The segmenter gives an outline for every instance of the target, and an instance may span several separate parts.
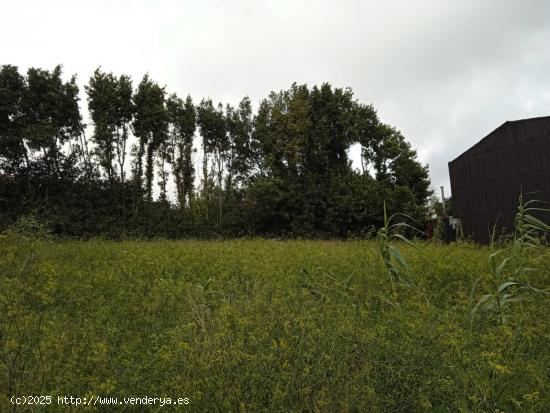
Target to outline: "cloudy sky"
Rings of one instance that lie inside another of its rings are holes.
[[[15,64],[25,71],[29,66],[51,68],[62,62],[66,75],[77,74],[81,88],[96,67],[101,65],[104,70],[132,75],[136,84],[146,71],[169,91],[184,96],[189,93],[197,100],[207,96],[219,101],[235,104],[246,94],[256,103],[272,90],[287,89],[293,81],[312,85],[327,81],[336,86],[350,86],[359,100],[374,105],[383,121],[398,128],[418,151],[421,161],[429,164],[433,187],[445,186],[449,190],[447,163],[504,121],[550,114],[550,2],[543,0],[409,0],[389,1],[211,0],[181,1],[171,0],[50,1],[0,0],[0,64]]]

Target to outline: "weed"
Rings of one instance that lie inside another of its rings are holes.
[[[471,310],[471,322],[479,311],[495,311],[500,324],[507,322],[504,312],[508,306],[523,299],[525,293],[547,294],[547,291],[532,286],[523,279],[530,272],[536,271],[535,260],[529,258],[529,253],[536,249],[541,249],[541,234],[550,232],[550,227],[532,215],[533,211],[550,212],[548,209],[536,208],[531,206],[539,201],[534,200],[523,202],[523,197],[520,193],[517,213],[515,217],[515,230],[513,243],[506,247],[492,252],[488,258],[490,291],[482,296]],[[479,280],[472,287],[472,295]],[[491,245],[495,245],[492,240]]]
[[[400,240],[410,245],[415,245],[405,237],[399,230],[408,229],[419,232],[414,227],[404,222],[394,222],[399,217],[403,217],[412,220],[412,218],[405,214],[397,213],[388,217],[385,201],[383,207],[384,220],[383,225],[378,231],[377,235],[378,249],[392,284],[399,283],[406,285],[410,284],[410,268],[406,260],[397,247],[390,242],[394,239]]]

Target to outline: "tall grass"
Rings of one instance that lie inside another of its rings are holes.
[[[14,232],[0,237],[0,411],[32,411],[9,404],[11,395],[152,396],[188,397],[191,404],[180,410],[198,412],[354,412],[496,412],[550,412],[550,372],[548,297],[503,303],[504,294],[523,294],[522,285],[547,286],[550,261],[547,248],[533,236],[525,236],[537,223],[523,213],[520,221],[526,223],[514,242],[503,252],[465,242],[448,245],[405,241],[396,217],[387,217],[376,241],[286,241],[264,240],[204,241],[87,241],[40,239]],[[476,282],[475,294],[492,294],[500,300],[500,310],[479,308],[471,324],[471,289]],[[159,406],[124,406],[109,410],[85,406],[78,411],[160,411]],[[34,411],[63,411],[57,405]],[[404,282],[413,283],[415,288],[396,288]],[[399,295],[399,304],[387,299]],[[504,285],[513,280],[524,284]]]
[[[381,256],[392,286],[396,283],[406,285],[410,285],[410,270],[409,265],[397,246],[393,245],[391,240],[400,240],[414,247],[414,244],[405,237],[402,230],[411,230],[415,232],[420,232],[408,223],[402,221],[404,219],[412,221],[412,218],[406,214],[398,213],[388,216],[385,201],[383,207],[383,226],[378,230],[377,235],[378,250]],[[401,221],[397,221],[399,218]]]
[[[526,298],[526,294],[533,293],[540,295],[544,295],[548,293],[545,289],[532,287],[525,278],[527,274],[537,270],[537,263],[546,253],[542,243],[543,237],[550,232],[550,227],[531,214],[535,212],[550,212],[548,209],[534,207],[539,201],[533,200],[525,202],[520,194],[518,205],[518,210],[515,217],[515,229],[513,241],[500,249],[494,251],[494,242],[490,243],[493,249],[488,258],[488,265],[490,273],[488,292],[481,296],[471,311],[472,320],[481,311],[494,311],[500,324],[506,323],[505,312],[509,306]],[[480,278],[474,285],[472,292],[473,293]]]

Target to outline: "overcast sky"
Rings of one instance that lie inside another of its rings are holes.
[[[504,121],[550,114],[550,2],[543,0],[507,0],[307,1],[211,0],[181,1],[171,0],[50,1],[0,0],[0,64],[15,64],[24,71],[31,66],[50,69],[62,62],[65,75],[77,74],[81,90],[96,67],[101,65],[104,70],[131,75],[136,85],[146,71],[170,92],[184,96],[190,93],[197,102],[203,97],[235,104],[246,94],[256,103],[272,90],[287,89],[293,81],[311,86],[327,81],[335,86],[352,88],[357,99],[374,105],[383,121],[397,127],[418,151],[421,162],[429,164],[433,188],[443,185],[449,191],[447,162],[453,159]]]

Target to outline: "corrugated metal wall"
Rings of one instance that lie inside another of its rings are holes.
[[[505,123],[457,158],[449,163],[449,169],[454,213],[461,220],[464,234],[479,242],[488,243],[493,227],[496,223],[497,234],[513,229],[513,221],[518,204],[518,197],[522,191],[525,198],[535,199],[550,202],[550,117],[545,117],[509,122]],[[535,194],[525,195],[536,190]]]

